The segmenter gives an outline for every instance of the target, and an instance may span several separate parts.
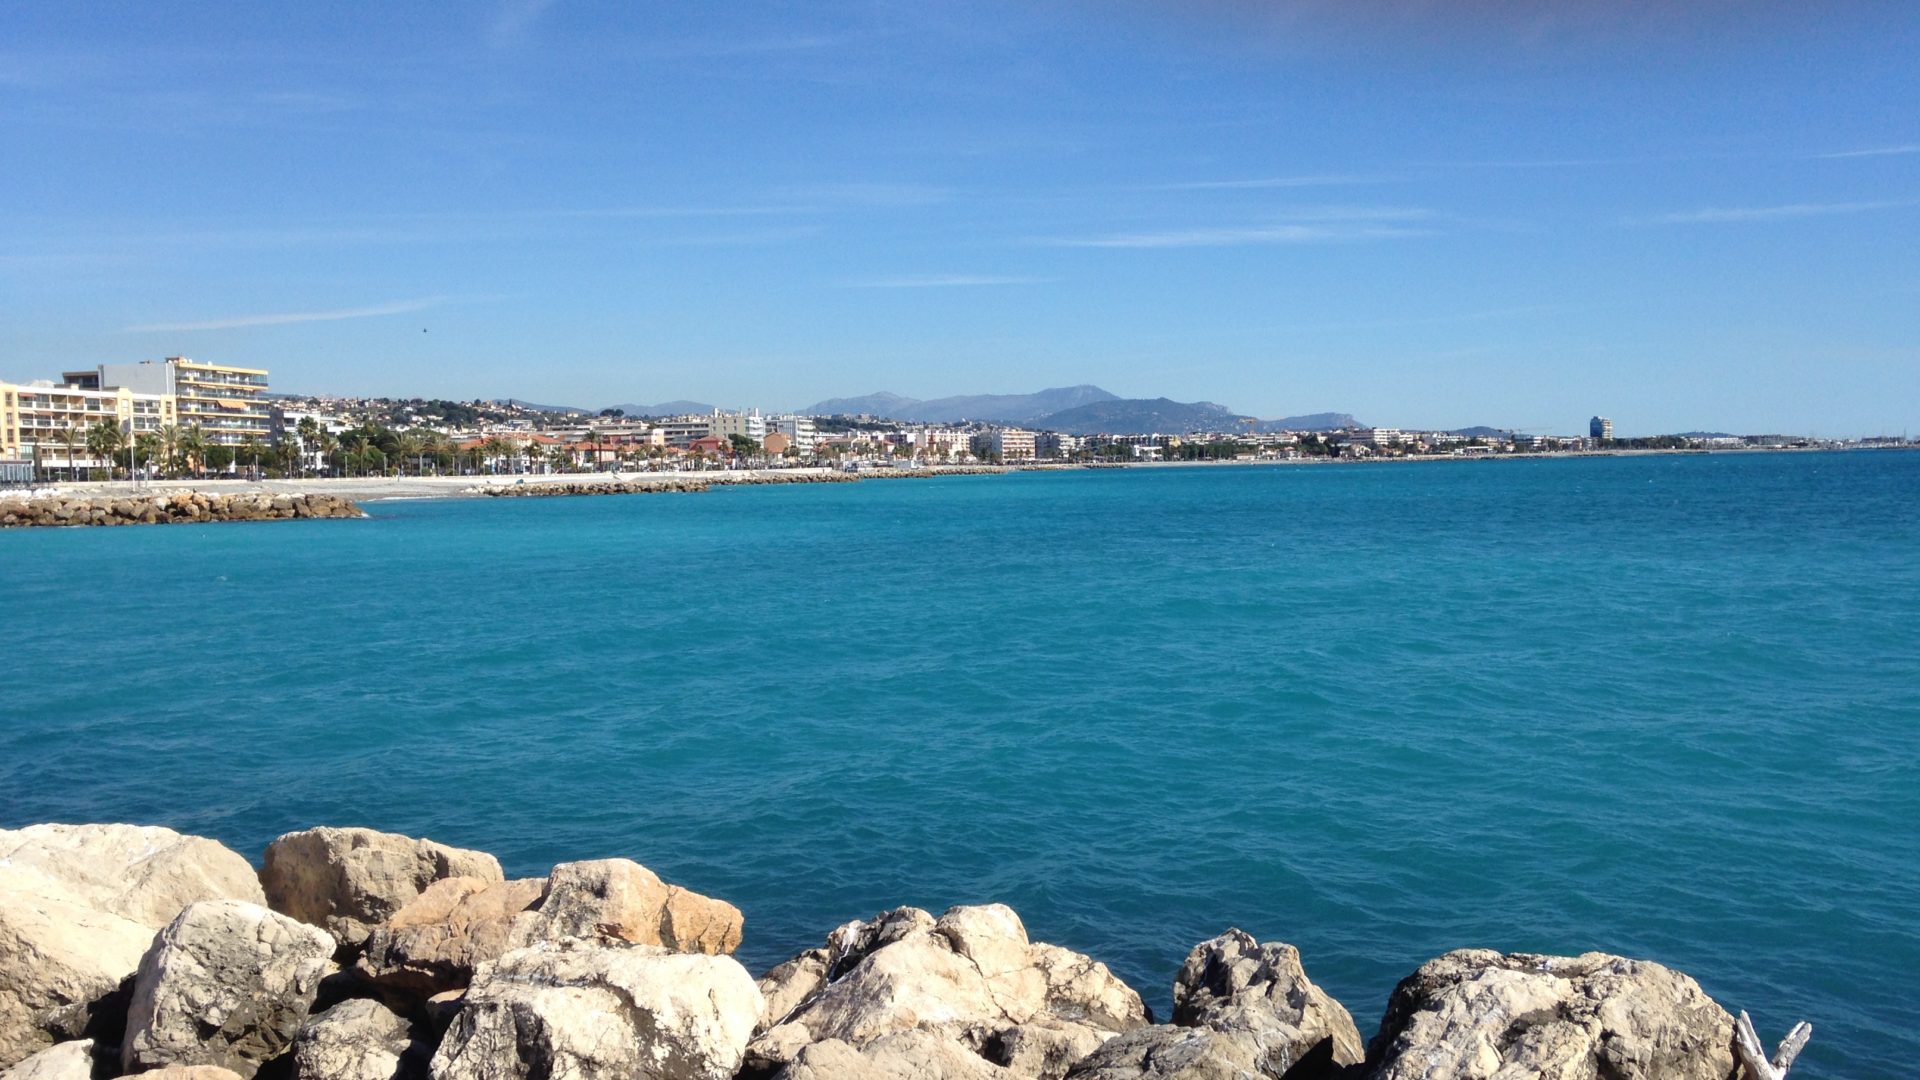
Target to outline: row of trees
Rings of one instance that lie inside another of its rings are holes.
[[[257,467],[270,448],[250,435],[239,447],[220,444],[201,427],[168,425],[131,437],[114,419],[102,419],[89,426],[69,426],[55,433],[54,440],[35,443],[36,466],[44,476],[63,471],[72,479],[90,468],[81,465],[82,457],[104,464],[90,467],[123,476],[129,469],[153,474],[194,475],[226,471],[238,462],[251,461]],[[65,451],[53,460],[52,447]]]

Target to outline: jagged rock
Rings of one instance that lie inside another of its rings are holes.
[[[833,1039],[807,1045],[781,1075],[781,1080],[1014,1080],[1023,1075],[992,1064],[953,1041],[926,1031],[911,1031],[885,1036],[859,1048],[841,1040]]]
[[[520,917],[538,902],[546,887],[545,879],[521,879],[491,883],[472,878],[449,878],[431,885],[383,926],[374,929],[356,966],[359,973],[377,984],[424,997],[465,988],[479,965],[525,943],[518,932]]]
[[[1068,1076],[1075,1080],[1235,1080],[1259,1077],[1294,1080],[1335,1076],[1364,1059],[1364,1046],[1347,1010],[1307,979],[1295,947],[1280,943],[1259,944],[1250,934],[1234,929],[1194,947],[1174,982],[1174,1024],[1136,1029],[1105,1043],[1074,1065]]]
[[[305,1021],[336,944],[326,932],[257,905],[238,901],[202,901],[186,907],[156,938],[138,966],[122,1052],[122,1065],[130,1073],[172,1065],[217,1065],[249,1078],[262,1063],[284,1053]]]
[[[797,1006],[817,992],[826,981],[829,959],[828,949],[815,948],[801,953],[767,971],[757,982],[766,1003],[766,1015],[756,1033],[781,1022]]]
[[[433,1048],[417,1043],[409,1022],[382,1004],[369,999],[349,999],[311,1017],[296,1037],[293,1052],[293,1080],[402,1080],[423,1075]]]
[[[886,1037],[916,1031],[936,1036],[977,1057],[991,1050],[1031,1071],[1011,1075],[1055,1078],[1063,1074],[1067,1057],[1077,1049],[1148,1022],[1141,998],[1097,962],[1053,945],[1031,943],[1016,913],[998,904],[951,909],[938,920],[918,909],[896,909],[867,923],[849,923],[829,935],[827,965],[832,979],[753,1041],[747,1057],[751,1066],[768,1072],[796,1062],[807,1045],[837,1039],[860,1051]]]
[[[743,915],[734,905],[667,884],[645,867],[624,858],[561,863],[550,871],[546,893],[536,909],[543,923],[537,933],[543,938],[601,936],[678,951],[730,955],[742,940]]]
[[[5,1068],[59,1040],[97,1034],[118,1043],[126,1006],[125,986],[156,932],[191,902],[214,898],[261,899],[259,885],[247,860],[213,841],[163,828],[125,825],[38,825],[0,832],[0,1068]]]
[[[1369,1048],[1370,1075],[1378,1080],[1502,1080],[1512,1077],[1603,1078],[1607,1080],[1727,1080],[1734,1075],[1731,1017],[1705,994],[1693,979],[1654,963],[1598,953],[1569,958],[1462,949],[1429,961],[1395,988],[1380,1031]]]
[[[1275,1020],[1286,1029],[1283,1036],[1294,1043],[1296,1059],[1323,1040],[1331,1042],[1333,1059],[1344,1066],[1363,1061],[1366,1047],[1348,1010],[1308,979],[1295,946],[1276,942],[1263,945],[1244,931],[1233,929],[1194,948],[1185,961],[1174,985],[1174,1023],[1189,1026],[1219,1026],[1238,1014],[1249,1011],[1262,1024]]]
[[[174,1065],[141,1074],[144,1080],[243,1080],[245,1079],[231,1070],[217,1066],[201,1065]]]
[[[91,1038],[59,1043],[38,1052],[11,1067],[0,1072],[0,1080],[92,1080],[95,1067],[95,1042]]]
[[[419,896],[431,883],[456,876],[495,882],[505,879],[499,863],[492,855],[370,829],[321,827],[282,835],[267,847],[260,876],[269,908],[330,931],[342,946],[355,947],[363,943],[374,926],[383,923]]]
[[[742,1054],[764,1004],[747,971],[730,957],[679,953],[644,945],[564,939],[515,950],[480,968],[430,1067],[434,1080],[527,1080],[559,1076],[584,1080],[729,1080],[740,1066]]]
[[[664,883],[649,870],[627,859],[560,863],[547,878],[493,883],[457,878],[437,882],[370,935],[358,970],[373,982],[422,996],[465,987],[479,964],[533,943],[577,937],[624,941],[682,952],[729,953],[741,940],[742,916],[732,905]]]

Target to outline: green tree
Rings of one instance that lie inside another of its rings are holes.
[[[183,460],[183,464],[203,474],[207,465],[206,456],[210,443],[206,432],[198,425],[193,425],[177,435],[176,450]]]
[[[78,470],[76,461],[78,448],[86,443],[86,434],[79,426],[70,424],[57,432],[57,437],[65,449],[65,464],[70,479],[78,479]]]
[[[255,476],[259,475],[260,459],[265,447],[255,435],[247,434],[242,441],[236,459],[248,461]]]
[[[117,420],[102,419],[91,426],[87,431],[86,440],[89,454],[106,462],[108,478],[112,477],[119,454],[127,445],[127,437]]]

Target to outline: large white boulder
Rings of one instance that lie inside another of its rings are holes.
[[[1378,1080],[1503,1080],[1513,1077],[1603,1077],[1609,1080],[1725,1080],[1734,1075],[1733,1019],[1689,977],[1655,963],[1599,953],[1563,957],[1459,949],[1430,961],[1400,983],[1390,998],[1382,1028],[1370,1047],[1370,1075]]]
[[[306,1020],[335,947],[334,939],[322,930],[254,904],[236,901],[204,901],[188,906],[161,932],[139,964],[122,1051],[122,1065],[130,1073],[175,1065],[216,1065],[248,1078],[263,1064],[285,1053]]]
[[[1002,904],[952,908],[937,920],[919,909],[903,908],[838,928],[828,939],[827,979],[756,1038],[748,1053],[753,1066],[767,1071],[797,1063],[804,1047],[835,1040],[862,1052],[886,1037],[915,1032],[936,1036],[982,1060],[1010,1069],[1010,1075],[1055,1079],[1077,1058],[1116,1033],[1148,1023],[1143,1001],[1102,964],[1054,945],[1030,942],[1018,915]],[[820,1055],[839,1053],[838,1049],[815,1052],[813,1069],[819,1070]]]
[[[191,902],[220,898],[260,901],[263,894],[247,860],[214,841],[150,826],[45,824],[0,831],[0,1068],[5,1068],[58,1041],[96,1033],[117,1042],[125,1010],[125,986],[156,932]]]
[[[430,1065],[433,1080],[528,1080],[553,1076],[577,1080],[730,1080],[739,1068],[745,1047],[765,1005],[747,970],[730,957],[668,952],[658,947],[564,938],[511,952],[480,967]]]

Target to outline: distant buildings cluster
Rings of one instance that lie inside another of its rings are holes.
[[[1813,445],[1813,441],[1789,436],[1671,436],[1649,440],[1616,440],[1611,418],[1593,416],[1586,437],[1477,429],[1456,432],[1356,426],[1332,431],[1261,431],[1255,424],[1219,432],[1073,434],[986,422],[923,426],[875,416],[816,416],[745,409],[650,417],[544,409],[506,402],[270,396],[267,370],[171,357],[64,372],[58,382],[0,383],[0,482],[169,473],[275,472],[292,475],[381,470],[488,472],[707,467],[780,463],[857,465],[979,462],[1333,458],[1529,453],[1631,446],[1716,448]],[[1866,439],[1865,446],[1905,442]]]

